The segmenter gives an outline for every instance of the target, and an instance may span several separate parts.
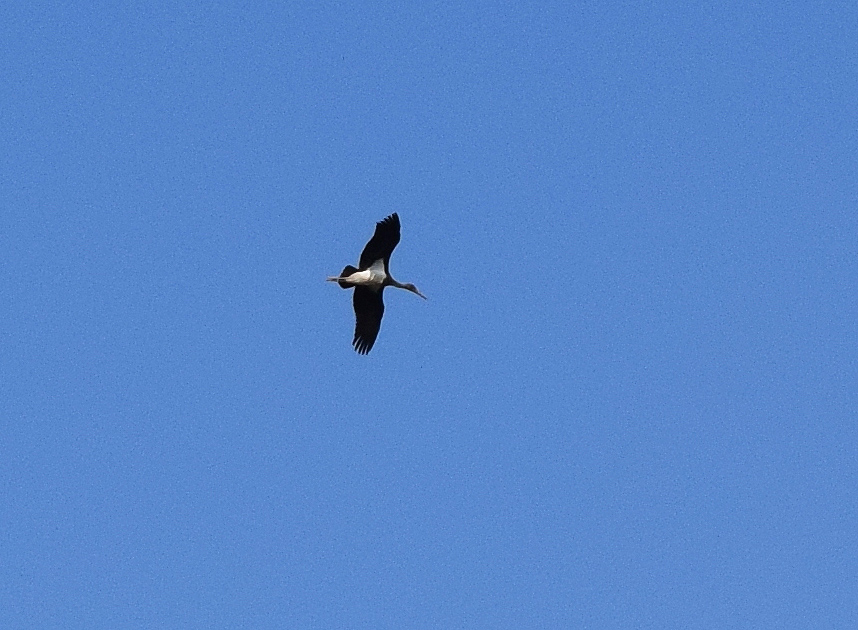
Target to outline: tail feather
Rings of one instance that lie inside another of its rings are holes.
[[[347,277],[358,271],[358,269],[348,264],[343,270],[339,277]],[[342,280],[338,280],[339,286],[344,289],[352,288],[355,285],[348,284]]]

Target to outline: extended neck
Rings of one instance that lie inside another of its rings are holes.
[[[409,291],[414,293],[424,299],[428,299],[412,284],[408,283],[401,283],[397,281],[389,275],[388,275],[385,283],[387,286],[391,286]]]

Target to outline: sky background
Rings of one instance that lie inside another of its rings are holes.
[[[0,627],[9,629],[222,628],[394,629],[719,628],[858,628],[858,12],[853,2],[321,2],[206,3],[14,2],[3,4],[0,32]],[[368,357],[354,353],[351,296],[323,279],[357,260],[377,221],[395,211],[402,217],[402,240],[390,263],[397,280],[415,283],[429,299],[390,289],[380,337]]]

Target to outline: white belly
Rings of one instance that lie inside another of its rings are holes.
[[[348,283],[362,285],[377,290],[382,286],[387,276],[384,271],[384,260],[377,260],[372,266],[365,270],[354,273],[348,279]]]

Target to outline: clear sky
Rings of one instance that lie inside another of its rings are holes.
[[[187,3],[13,2],[3,5],[0,38],[0,627],[12,629],[188,628],[429,629],[700,628],[858,628],[858,10],[853,2],[322,2]],[[376,222],[394,211],[402,218],[402,240],[390,263],[397,280],[415,283],[429,300],[390,288],[381,335],[368,357],[354,353],[351,295],[323,279],[356,261]]]

